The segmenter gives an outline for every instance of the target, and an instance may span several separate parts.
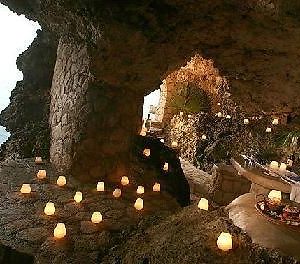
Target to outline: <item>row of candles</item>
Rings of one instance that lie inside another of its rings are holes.
[[[217,240],[217,247],[223,251],[227,251],[232,249],[232,235],[226,232],[222,232],[219,236]],[[55,238],[60,239],[66,236],[67,231],[66,227],[64,223],[57,223],[53,233]],[[53,202],[48,202],[44,208],[44,212],[46,215],[51,216],[55,214],[55,206]],[[100,224],[103,220],[103,215],[99,212],[93,212],[91,218],[91,222],[95,224]],[[198,203],[199,209],[208,211],[209,207],[208,200],[202,197]],[[134,204],[135,210],[143,210],[143,198],[137,198]],[[67,182],[65,176],[59,176],[56,182],[58,186],[62,187],[66,185]],[[30,184],[23,184],[21,188],[21,193],[26,194],[30,194],[31,190]],[[74,201],[79,204],[83,198],[82,192],[77,191],[74,196]],[[37,178],[41,180],[46,178],[47,175],[46,170],[39,170],[37,174]],[[105,182],[98,182],[96,188],[98,192],[105,192]],[[129,185],[129,179],[126,175],[121,178],[121,184],[124,186]],[[113,195],[116,199],[120,197],[122,192],[121,189],[116,189],[113,191]],[[152,187],[153,192],[160,192],[160,184],[156,182]],[[143,186],[138,186],[136,190],[137,194],[142,194],[146,191]],[[36,157],[36,163],[39,165],[42,161],[40,157]],[[150,154],[150,149],[144,149],[143,154]],[[166,172],[168,169],[168,163],[165,163],[163,168]]]

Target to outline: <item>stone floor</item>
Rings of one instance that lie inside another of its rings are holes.
[[[122,197],[117,199],[112,196],[112,192],[115,186],[107,186],[107,190],[104,194],[96,192],[96,186],[92,185],[81,189],[74,183],[68,183],[66,187],[59,187],[55,184],[57,177],[47,164],[38,166],[28,160],[0,163],[0,244],[34,256],[36,264],[62,264],[66,263],[81,264],[98,263],[112,245],[116,245],[134,233],[134,229],[139,229],[159,221],[179,209],[178,204],[166,193],[156,193],[146,189],[143,196],[145,208],[141,211],[136,211],[133,205],[137,197],[136,186],[124,187]],[[54,239],[53,230],[57,222],[65,223],[67,231],[67,236],[60,240]],[[49,201],[55,202],[56,212],[54,216],[46,216],[43,212],[44,206]],[[104,221],[97,225],[90,222],[92,211],[101,211]],[[31,183],[32,193],[28,195],[22,195],[19,191],[22,183]],[[35,176],[40,167],[47,169],[47,179],[43,181],[38,181]],[[77,190],[83,191],[83,201],[77,205],[72,199]]]
[[[255,195],[251,193],[248,193],[241,196],[236,199],[227,207],[229,211],[229,216],[233,221],[233,223],[248,233],[251,238],[253,242],[268,248],[278,249],[284,253],[295,257],[300,261],[300,230],[296,231],[282,225],[278,225],[270,222],[255,209]]]

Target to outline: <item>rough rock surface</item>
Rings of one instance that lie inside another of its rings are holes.
[[[142,197],[144,201],[144,210],[136,211],[133,205],[137,197],[135,184],[131,183],[128,187],[122,188],[123,192],[121,197],[117,199],[112,197],[112,192],[116,186],[106,185],[106,191],[102,193],[97,192],[94,185],[82,187],[68,179],[67,187],[59,187],[55,184],[57,177],[47,164],[37,166],[29,160],[20,160],[9,162],[1,163],[0,172],[1,179],[0,188],[0,244],[35,257],[35,263],[44,264],[52,264],[101,263],[101,259],[109,248],[118,244],[132,235],[137,228],[143,228],[159,221],[179,209],[178,203],[165,192],[157,193],[152,192],[152,188],[145,187],[145,193]],[[67,231],[67,237],[59,241],[53,238],[53,230],[57,222],[65,223]],[[50,201],[55,202],[56,212],[54,216],[47,216],[43,213],[44,205]],[[103,216],[103,221],[98,225],[90,223],[91,213],[99,210]],[[21,185],[26,182],[31,183],[32,191],[31,195],[22,195],[19,191]],[[47,179],[42,181],[36,180],[35,175],[39,168],[47,169]],[[76,204],[73,199],[74,193],[79,190],[83,192],[83,200],[80,204]]]

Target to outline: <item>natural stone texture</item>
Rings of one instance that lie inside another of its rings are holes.
[[[45,158],[49,158],[49,128],[48,121],[50,100],[49,95],[56,56],[56,49],[57,45],[56,40],[47,30],[42,31],[38,30],[37,36],[29,48],[18,57],[17,62],[17,67],[23,74],[23,80],[17,82],[16,87],[12,92],[10,100],[12,101],[7,108],[3,110],[0,116],[0,125],[5,126],[11,134],[9,141],[1,146],[0,154],[0,158],[12,156],[23,157],[42,156]]]

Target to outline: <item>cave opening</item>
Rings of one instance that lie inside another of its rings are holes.
[[[0,80],[0,112],[8,106],[11,92],[15,86],[16,82],[21,81],[23,78],[22,72],[17,68],[16,61],[19,55],[26,50],[36,36],[36,32],[40,27],[38,23],[29,20],[23,15],[19,15],[9,10],[9,8],[1,4],[0,5],[0,34],[1,38],[0,47],[0,73],[1,71]],[[3,125],[1,127],[2,120],[0,120],[0,145],[6,141],[9,138],[10,134]]]

